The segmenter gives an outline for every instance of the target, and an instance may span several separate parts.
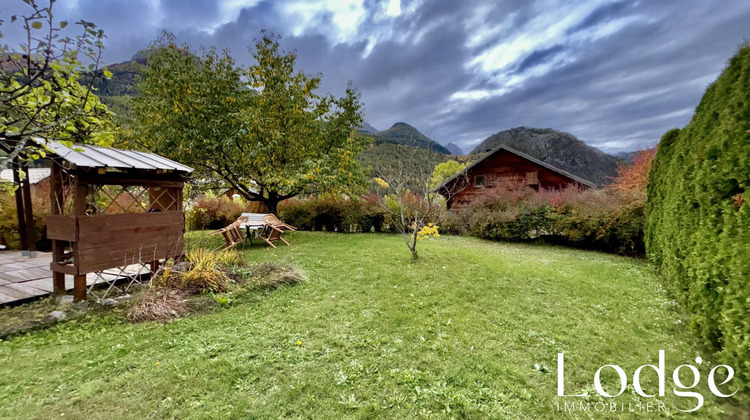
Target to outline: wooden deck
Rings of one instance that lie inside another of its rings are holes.
[[[52,258],[52,253],[38,252],[36,258],[31,258],[22,255],[21,251],[0,251],[0,305],[21,301],[48,295],[52,293],[53,289],[52,273],[49,268]],[[73,290],[73,277],[66,274],[65,279],[66,290]],[[87,277],[87,287],[97,280],[97,275],[91,272]],[[134,273],[137,266],[132,266],[128,271]],[[107,275],[109,279],[118,277],[113,275]],[[100,278],[98,282],[103,282]]]

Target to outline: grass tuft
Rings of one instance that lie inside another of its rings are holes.
[[[186,259],[191,265],[189,270],[179,275],[182,286],[186,288],[205,290],[205,289],[217,292],[225,291],[229,289],[231,281],[226,271],[227,263],[236,261],[229,252],[218,252],[202,249],[186,253]]]
[[[243,264],[241,256],[237,253],[232,251],[216,251],[200,248],[186,253],[185,258],[190,268],[186,271],[178,271],[173,261],[167,261],[160,274],[152,280],[152,285],[159,287],[176,288],[187,290],[194,292],[205,290],[216,292],[223,292],[229,290],[232,282],[228,274],[230,268],[238,267]]]
[[[187,312],[188,308],[188,297],[186,292],[182,290],[169,288],[152,288],[140,298],[127,313],[127,318],[134,322],[155,321],[153,320],[167,321],[173,318],[179,317]]]
[[[246,278],[247,284],[249,288],[260,289],[266,289],[271,290],[294,285],[308,281],[308,278],[302,273],[293,267],[275,263],[263,263],[250,268],[249,272]]]

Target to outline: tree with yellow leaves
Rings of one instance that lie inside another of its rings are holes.
[[[440,153],[433,150],[409,145],[396,159],[382,164],[374,169],[377,176],[374,180],[380,193],[379,203],[386,212],[388,223],[400,234],[411,254],[413,260],[417,260],[419,256],[417,249],[418,243],[426,238],[439,236],[439,228],[435,223],[443,207],[444,198],[438,193],[437,188],[445,178],[455,175],[465,166],[456,162],[439,164],[432,170],[415,163],[434,160],[434,155]],[[456,188],[443,194],[455,195],[468,185],[468,178],[460,175],[456,182]]]

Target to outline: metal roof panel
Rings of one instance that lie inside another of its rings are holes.
[[[123,150],[114,148],[75,144],[70,148],[56,141],[45,141],[37,138],[37,143],[44,144],[58,156],[72,164],[78,167],[132,169],[155,170],[169,170],[192,173],[192,168],[153,153]]]

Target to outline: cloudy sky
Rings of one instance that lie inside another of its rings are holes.
[[[282,36],[282,47],[297,50],[300,68],[309,73],[323,73],[323,91],[339,94],[350,79],[361,92],[366,108],[366,121],[381,130],[399,121],[407,122],[441,143],[454,142],[468,151],[481,140],[498,131],[519,126],[548,127],[570,132],[588,143],[611,153],[653,145],[667,129],[686,125],[707,85],[714,81],[743,38],[750,38],[750,0],[643,0],[639,1],[585,0],[558,1],[506,0],[469,1],[447,0],[290,0],[268,1],[246,0],[57,0],[56,17],[73,21],[83,19],[95,22],[108,36],[105,58],[109,64],[126,60],[166,29],[175,33],[179,41],[230,49],[240,64],[252,64],[247,48],[263,28]],[[25,9],[21,0],[1,0],[0,13],[3,18]],[[12,43],[17,35],[7,24],[3,28],[6,42]]]

